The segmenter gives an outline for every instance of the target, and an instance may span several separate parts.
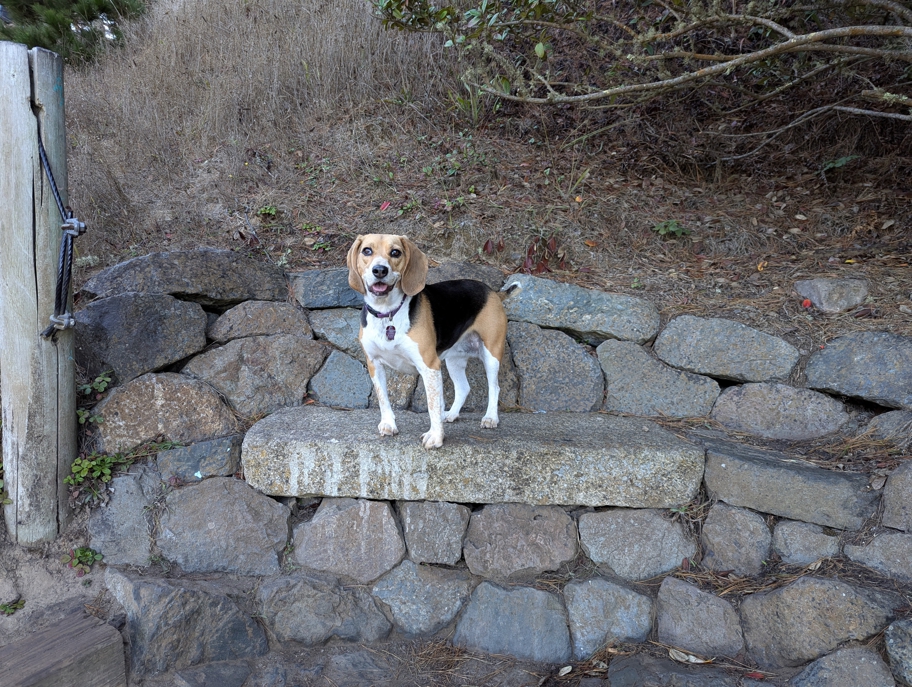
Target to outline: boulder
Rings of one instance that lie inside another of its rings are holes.
[[[221,687],[243,687],[251,673],[250,663],[246,661],[221,661],[179,671],[175,675],[175,687],[208,687],[215,684]]]
[[[897,467],[890,475],[886,484],[883,495],[884,509],[882,522],[884,526],[912,533],[912,461],[906,460]]]
[[[831,340],[823,349],[813,353],[806,367],[807,387],[814,389],[859,398],[888,407],[912,410],[912,338],[884,332],[857,332]]]
[[[346,498],[324,498],[312,520],[299,524],[294,530],[294,558],[299,565],[312,569],[350,577],[361,584],[373,581],[397,565],[405,555],[405,547],[397,524],[388,503]]]
[[[811,663],[790,681],[790,687],[894,687],[895,683],[888,667],[874,650],[862,647],[849,647],[840,649]]]
[[[313,270],[288,274],[289,283],[295,298],[299,305],[309,310],[332,308],[356,307],[360,309],[363,305],[363,298],[361,294],[351,288],[348,282],[348,270],[344,268]]]
[[[699,417],[708,415],[720,391],[719,385],[710,378],[676,370],[653,358],[641,347],[634,343],[615,340],[607,340],[597,347],[598,359],[605,376],[606,386],[605,410],[644,416],[682,417]]]
[[[889,577],[894,578],[904,583],[912,583],[912,534],[907,534],[891,532],[884,532],[875,537],[870,543],[861,546],[847,545],[844,548],[845,555],[855,561],[871,568]]]
[[[244,575],[268,575],[279,571],[278,553],[286,546],[289,537],[288,522],[291,513],[288,507],[253,490],[243,482],[232,478],[215,477],[170,492],[167,497],[156,542],[164,557],[180,565],[185,572],[226,572]]]
[[[285,301],[288,291],[282,270],[269,263],[253,260],[240,253],[227,250],[199,249],[193,250],[155,253],[135,258],[104,270],[90,279],[80,291],[91,298],[101,298],[131,292],[154,294],[169,294],[210,307],[221,308],[249,300]]]
[[[319,339],[325,340],[363,363],[365,359],[362,347],[358,337],[361,324],[361,309],[345,308],[332,308],[334,309],[314,310],[309,313],[310,322],[315,336]]]
[[[228,596],[176,580],[132,577],[109,566],[105,575],[105,585],[112,595],[124,608],[131,676],[136,679],[211,662],[252,658],[264,655],[269,651],[266,635],[257,622],[242,612]]]
[[[783,562],[792,565],[807,565],[823,558],[828,558],[838,555],[840,551],[839,541],[838,537],[826,534],[820,526],[808,523],[782,520],[775,527],[772,542],[772,548],[780,557]]]
[[[749,576],[760,574],[768,556],[771,543],[771,533],[763,517],[752,511],[735,507],[719,502],[711,508],[703,526],[701,538],[704,553],[702,563],[708,569],[720,571],[734,571],[736,575]]]
[[[161,481],[157,473],[144,467],[139,467],[127,474],[115,476],[110,483],[111,497],[107,504],[93,511],[87,523],[87,529],[90,539],[89,546],[103,555],[106,565],[147,566],[150,560],[152,539],[150,523],[147,518],[147,512],[160,492]]]
[[[862,279],[817,278],[809,280],[799,280],[794,283],[795,290],[804,298],[809,299],[816,308],[826,313],[837,313],[849,310],[865,302],[868,292],[868,283]]]
[[[528,410],[588,412],[599,409],[603,403],[604,385],[598,362],[584,347],[562,332],[554,330],[544,330],[534,325],[521,322],[509,322],[507,337],[520,380],[519,405]]]
[[[557,595],[527,587],[514,587],[508,590],[484,581],[474,591],[456,627],[452,643],[472,650],[495,654],[508,654],[518,658],[548,663],[564,662],[571,658],[571,647],[566,610]]]
[[[509,319],[549,328],[566,330],[583,339],[595,343],[611,338],[642,344],[652,340],[659,329],[660,319],[658,309],[647,300],[630,296],[607,293],[522,274],[516,274],[507,279],[507,284],[518,283],[523,288],[505,301],[504,305]]]
[[[463,541],[470,517],[470,511],[466,506],[445,502],[419,501],[404,501],[398,503],[398,510],[409,558],[416,563],[455,565],[462,556]]]
[[[803,577],[788,585],[770,592],[752,594],[742,600],[740,610],[745,639],[750,654],[762,667],[773,668],[799,665],[818,658],[850,640],[863,641],[881,631],[893,617],[894,609],[904,604],[899,596],[853,586],[838,580]]]
[[[311,338],[313,333],[305,312],[291,304],[267,301],[246,301],[235,306],[224,313],[208,328],[206,333],[209,339],[219,343],[224,343],[234,339],[264,335],[287,334]]]
[[[283,407],[300,405],[303,401],[309,380],[318,370],[329,352],[325,345],[299,335],[280,334],[271,336],[256,336],[235,340],[197,356],[184,366],[183,373],[205,381],[221,393],[239,414],[246,417],[262,416]]]
[[[367,408],[372,390],[372,383],[365,366],[353,357],[339,351],[332,351],[319,371],[311,378],[309,388],[309,397],[323,405],[345,408]]]
[[[718,318],[705,318],[683,315],[674,319],[666,325],[656,340],[653,349],[656,355],[668,365],[694,373],[722,379],[744,382],[785,381],[799,360],[799,351],[786,341],[735,321]]]
[[[578,536],[575,523],[562,509],[552,506],[532,506],[520,504],[491,504],[472,514],[464,542],[464,557],[471,572],[482,577],[499,579],[535,577],[546,571],[552,571],[576,557]]]
[[[448,625],[456,616],[468,600],[474,584],[471,575],[464,570],[450,570],[415,564],[410,560],[406,560],[373,585],[372,595],[388,607],[394,624],[399,631],[411,636],[429,636]]]
[[[207,383],[174,373],[149,373],[113,390],[92,412],[102,416],[103,421],[98,427],[99,451],[107,453],[123,452],[146,442],[163,440],[186,444],[207,440],[232,434],[236,431],[236,419],[217,393]]]
[[[863,475],[831,471],[794,458],[784,453],[766,450],[705,436],[691,435],[693,439],[702,443],[706,448],[705,485],[711,496],[732,505],[833,528],[853,530],[858,529],[878,508],[878,494],[868,489],[868,479]]]
[[[345,587],[332,577],[297,572],[292,575],[280,577],[264,582],[257,593],[261,616],[279,641],[295,641],[307,646],[321,645],[332,637],[355,642],[372,642],[385,638],[391,630],[391,625],[365,589],[358,587]]]
[[[908,618],[891,623],[885,631],[885,644],[891,670],[894,676],[904,685],[912,685],[912,619]]]
[[[744,645],[739,616],[730,603],[691,584],[670,576],[664,579],[659,589],[656,605],[656,622],[658,642],[708,658],[714,658],[718,656],[736,657],[743,651]]]
[[[769,439],[781,439],[795,441],[818,438],[836,431],[850,419],[841,402],[825,395],[806,389],[799,389],[781,384],[752,383],[725,389],[718,398],[710,416],[730,430],[740,431]]]
[[[895,410],[883,413],[873,418],[866,429],[870,432],[870,438],[881,441],[887,441],[902,449],[909,449],[912,445],[912,411]]]
[[[498,268],[493,266],[470,263],[444,263],[429,269],[427,277],[427,284],[434,284],[443,281],[462,279],[470,279],[482,282],[495,291],[499,291],[504,283],[504,273]]]
[[[205,347],[206,314],[199,304],[180,301],[168,295],[128,293],[95,301],[75,314],[75,354],[77,362],[91,378],[106,370],[112,370],[117,383],[124,384],[146,373],[161,369],[196,353]]]
[[[741,684],[738,677],[731,674],[723,668],[712,666],[685,666],[670,660],[657,658],[646,654],[637,654],[627,657],[619,657],[610,662],[608,673],[610,687],[736,687]]]
[[[568,613],[570,630],[573,644],[573,655],[576,660],[584,660],[609,643],[644,642],[651,631],[654,605],[651,598],[597,576],[581,582],[571,582],[565,586],[563,593]]]
[[[198,481],[209,477],[234,475],[240,468],[240,456],[243,434],[234,435],[208,441],[197,442],[191,445],[157,453],[156,463],[162,479],[168,481],[175,479],[183,483]]]
[[[579,519],[580,545],[593,562],[609,566],[614,573],[627,580],[641,580],[651,578],[679,567],[684,559],[693,557],[696,553],[696,545],[686,537],[680,525],[664,518],[659,510],[611,509],[606,511],[582,514]]]

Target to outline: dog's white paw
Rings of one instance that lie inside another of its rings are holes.
[[[442,446],[443,440],[443,432],[430,430],[422,435],[421,439],[423,447],[426,449],[438,448]]]
[[[378,427],[379,432],[381,436],[393,436],[399,433],[399,431],[395,423],[396,422],[389,422],[381,421]]]
[[[459,419],[459,412],[449,411],[443,414],[443,420],[446,422],[451,423]]]
[[[487,429],[494,429],[498,427],[499,421],[497,417],[490,417],[486,416],[482,418],[481,427]]]

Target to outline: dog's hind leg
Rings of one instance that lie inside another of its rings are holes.
[[[496,428],[499,423],[498,409],[500,388],[499,385],[499,376],[500,362],[494,355],[489,352],[485,346],[481,346],[480,351],[480,357],[484,366],[488,384],[488,404],[485,414],[482,419],[481,424],[481,428]]]
[[[466,374],[466,367],[468,360],[465,356],[460,355],[446,358],[445,361],[448,373],[454,384],[454,400],[449,410],[444,414],[443,419],[447,422],[453,422],[458,419],[461,410],[469,393],[470,389]]]

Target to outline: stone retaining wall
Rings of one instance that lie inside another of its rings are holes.
[[[392,396],[404,419],[399,437],[381,442],[371,431],[371,392],[356,343],[358,312],[344,270],[290,275],[297,305],[285,303],[284,281],[257,274],[259,284],[230,284],[247,270],[232,254],[213,251],[145,257],[93,278],[85,290],[98,298],[77,314],[77,351],[89,370],[114,369],[119,383],[95,411],[104,417],[98,442],[104,450],[124,450],[162,436],[188,445],[113,480],[113,496],[89,523],[90,545],[105,554],[107,587],[125,609],[130,662],[136,680],[170,671],[224,670],[227,660],[255,684],[277,665],[263,659],[287,647],[371,643],[395,637],[443,638],[465,648],[534,662],[588,661],[593,675],[614,685],[679,684],[683,670],[700,684],[749,684],[749,670],[679,666],[643,653],[625,658],[604,648],[638,646],[650,639],[705,658],[726,657],[773,673],[765,684],[912,685],[912,464],[904,458],[912,437],[912,340],[880,331],[845,336],[805,353],[775,335],[720,318],[676,317],[662,329],[657,309],[645,300],[581,289],[526,276],[519,295],[507,301],[511,357],[501,372],[503,410],[538,411],[530,416],[503,413],[501,431],[480,431],[471,412],[450,429],[443,448],[424,464],[414,445],[426,419],[403,411],[424,407],[420,384],[404,375],[392,380]],[[824,468],[801,459],[795,450],[820,437],[854,437],[882,441],[891,467],[890,474],[862,474]],[[634,500],[608,489],[586,499],[571,490],[601,468],[550,462],[544,471],[537,455],[574,456],[574,444],[605,446],[604,465],[611,465]],[[434,491],[421,491],[442,469],[469,464],[500,468],[478,482],[504,477],[508,490],[493,500],[484,489],[458,491],[456,471]],[[697,456],[696,482],[669,499],[649,502],[660,487],[637,488],[648,474],[672,476]],[[605,418],[604,412],[669,418],[710,418],[712,428],[678,423],[674,454],[653,439],[667,432],[647,419]],[[181,325],[141,330],[142,308],[169,309]],[[164,561],[204,580],[153,574],[150,560]],[[253,426],[243,443],[235,417],[275,413]],[[581,413],[567,427],[588,426],[602,435],[584,438],[582,429],[564,429],[562,413]],[[625,427],[627,452],[610,453],[610,437]],[[471,368],[468,410],[484,408]],[[867,643],[883,631],[888,665]],[[528,487],[554,473],[560,492]],[[833,308],[826,283],[807,296]],[[501,276],[476,267],[461,267],[496,285]],[[846,396],[881,407],[846,405]],[[528,418],[544,435],[522,428]],[[439,278],[461,268],[441,268]]]

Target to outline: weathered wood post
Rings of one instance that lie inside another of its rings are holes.
[[[0,393],[2,397],[3,466],[7,493],[12,502],[3,508],[7,529],[13,540],[26,547],[54,539],[70,517],[65,479],[77,452],[73,330],[61,330],[54,341],[40,337],[54,311],[62,220],[38,154],[38,126],[64,204],[67,190],[63,76],[63,60],[53,52],[9,42],[0,42]]]

